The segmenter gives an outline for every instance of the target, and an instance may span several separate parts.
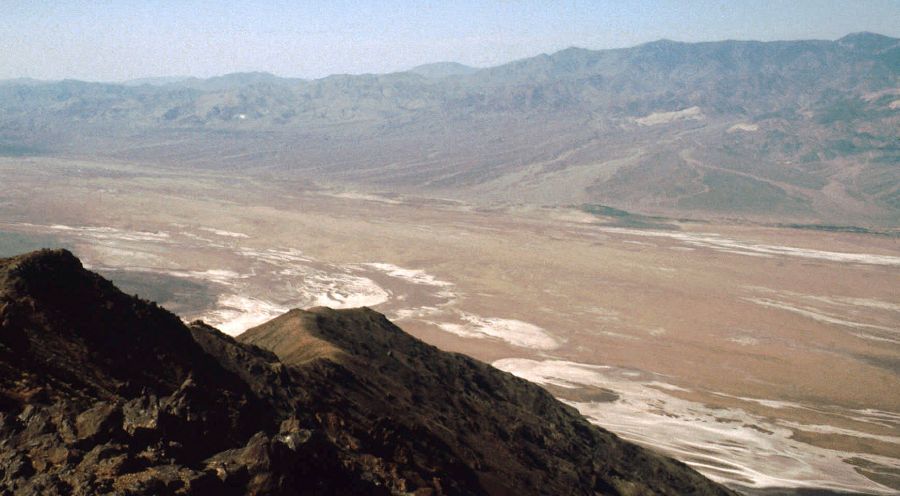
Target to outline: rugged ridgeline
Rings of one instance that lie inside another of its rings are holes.
[[[236,74],[210,79],[164,79],[125,84],[17,81],[0,82],[0,155],[64,154],[194,169],[230,169],[384,190],[437,195],[481,202],[520,201],[542,204],[601,204],[650,213],[680,213],[837,223],[871,223],[894,226],[900,221],[900,150],[897,145],[900,125],[900,39],[861,32],[835,41],[677,43],[660,41],[625,49],[595,51],[575,48],[479,70],[455,64],[432,64],[405,72],[381,75],[339,75],[317,80],[286,79],[263,73]]]
[[[538,387],[465,356],[442,352],[411,337],[369,309],[292,311],[234,339],[198,322],[186,326],[174,315],[152,303],[120,293],[111,283],[88,271],[67,251],[42,251],[0,261],[0,494],[485,494],[508,495],[549,494],[721,494],[731,494],[683,464],[628,443],[592,425]]]

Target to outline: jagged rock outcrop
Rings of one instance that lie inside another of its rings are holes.
[[[683,464],[623,441],[595,426],[536,386],[465,356],[443,352],[412,338],[372,309],[292,311],[235,339],[199,322],[188,325],[155,304],[125,295],[103,278],[84,269],[71,252],[46,250],[0,261],[0,494],[407,494],[428,495],[451,494],[730,494]]]

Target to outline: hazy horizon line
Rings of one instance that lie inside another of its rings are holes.
[[[469,64],[453,60],[439,60],[418,64],[408,68],[383,72],[337,72],[318,77],[309,77],[279,74],[263,68],[251,70],[230,72],[207,76],[177,74],[167,75],[152,75],[118,80],[84,79],[73,77],[68,77],[57,79],[46,79],[23,76],[17,77],[0,78],[0,82],[26,81],[40,83],[56,83],[70,81],[87,83],[120,85],[153,80],[173,80],[169,83],[163,83],[159,85],[172,84],[189,80],[205,81],[232,76],[256,74],[271,76],[280,79],[307,81],[311,82],[338,76],[377,76],[406,73],[427,66],[443,64],[456,64],[469,68],[480,70],[495,68],[544,55],[551,56],[567,50],[575,49],[597,52],[605,51],[624,50],[661,42],[668,42],[692,45],[712,43],[745,42],[754,43],[809,42],[817,41],[836,42],[851,35],[869,34],[899,40],[900,38],[871,31],[855,31],[834,39],[814,38],[780,39],[765,40],[757,39],[738,39],[734,38],[698,41],[684,41],[668,38],[661,38],[625,46],[595,48],[573,45],[555,50],[542,52],[528,56],[515,58],[493,65],[481,66]]]

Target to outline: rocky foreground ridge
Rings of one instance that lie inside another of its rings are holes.
[[[575,410],[558,402],[541,388],[462,355],[443,352],[410,336],[373,310],[293,310],[234,339],[198,321],[189,325],[156,304],[123,294],[112,283],[85,269],[70,252],[46,250],[0,260],[0,494],[219,494],[482,494],[505,495],[558,494],[672,494],[721,495],[732,494],[683,464],[634,445],[586,422]]]

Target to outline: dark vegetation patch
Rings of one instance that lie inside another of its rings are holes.
[[[609,221],[603,224],[608,226],[645,229],[654,229],[675,230],[679,227],[670,223],[668,218],[656,216],[649,216],[630,212],[605,205],[595,204],[584,204],[579,208],[583,211],[599,217],[610,219]]]
[[[820,231],[864,234],[868,234],[893,237],[900,237],[900,231],[880,230],[857,226],[843,225],[819,224],[787,223],[775,224],[780,227],[795,229]]]
[[[21,157],[42,155],[48,152],[46,149],[42,147],[28,145],[16,143],[0,142],[0,156],[5,157]]]

